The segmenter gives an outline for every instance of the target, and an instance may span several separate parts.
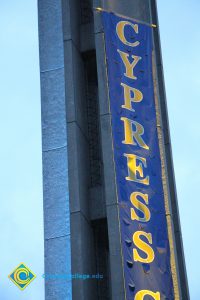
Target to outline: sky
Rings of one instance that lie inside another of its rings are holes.
[[[27,300],[44,299],[44,283],[41,277],[44,271],[43,226],[42,177],[41,136],[40,93],[39,63],[38,50],[37,7],[37,2],[31,0],[27,1],[23,0],[0,0],[0,135],[1,139],[0,156],[0,242],[0,299],[5,300]],[[19,289],[8,279],[8,275],[23,261],[38,277],[23,291]]]
[[[200,183],[200,173],[198,169],[200,165],[200,120],[199,116],[200,112],[200,44],[199,14],[200,10],[200,0],[170,0],[166,1],[162,0],[158,0],[158,9],[164,70],[170,128],[176,182],[180,215],[184,248],[191,300],[200,300],[199,279],[200,260],[197,258],[200,246],[200,235],[198,231],[200,227],[200,219],[199,215],[200,205],[200,198],[198,190]]]
[[[42,177],[41,136],[40,91],[37,16],[37,0],[0,0],[0,130],[1,143],[0,152],[0,230],[1,243],[0,252],[0,299],[7,300],[33,300],[37,299],[44,300],[44,288],[42,276],[44,272]],[[170,126],[175,174],[187,271],[190,291],[191,300],[199,300],[199,271],[200,265],[198,249],[200,248],[200,241],[199,237],[200,219],[199,215],[200,207],[198,188],[200,181],[200,173],[198,169],[200,162],[199,150],[200,146],[199,118],[200,106],[200,61],[199,57],[200,49],[200,35],[199,22],[200,0],[158,0],[158,8],[165,79]],[[23,293],[7,278],[10,273],[22,261],[38,276]]]

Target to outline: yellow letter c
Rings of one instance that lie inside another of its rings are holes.
[[[124,44],[129,46],[134,47],[138,46],[140,43],[139,41],[133,42],[131,42],[127,41],[126,37],[125,36],[124,30],[127,25],[132,27],[136,34],[137,33],[138,35],[138,25],[127,21],[122,21],[118,22],[118,23],[116,27],[116,31],[119,38]]]
[[[160,293],[158,292],[155,293],[151,291],[147,290],[142,290],[138,292],[137,293],[134,299],[135,300],[143,300],[145,296],[150,296],[155,300],[160,300]]]

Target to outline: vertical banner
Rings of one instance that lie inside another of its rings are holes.
[[[119,214],[119,220],[123,260],[126,300],[159,299],[179,299],[175,261],[174,257],[172,233],[164,167],[164,158],[163,154],[160,128],[158,103],[154,87],[154,82],[152,56],[153,51],[152,32],[152,27],[108,12],[102,12],[102,17],[105,36],[105,45],[107,64],[108,80],[114,156]]]

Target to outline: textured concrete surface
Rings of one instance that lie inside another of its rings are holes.
[[[59,274],[71,274],[70,218],[69,205],[68,171],[67,148],[65,96],[64,63],[63,37],[62,24],[62,12],[61,1],[54,0],[38,0],[39,31],[40,53],[41,87],[42,128],[43,162],[44,219],[45,247],[45,271],[46,275],[55,276]],[[53,279],[49,280],[45,280],[45,296],[47,300],[68,300],[72,299],[72,284],[71,279],[67,280],[59,279]]]

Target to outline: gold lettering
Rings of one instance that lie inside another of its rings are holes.
[[[122,51],[119,50],[119,49],[117,50],[121,57],[126,69],[126,72],[123,74],[127,77],[133,79],[137,79],[137,77],[135,76],[133,71],[135,67],[139,61],[141,59],[143,59],[141,57],[133,55],[131,55],[131,57],[133,60],[131,64],[129,58],[130,55]]]
[[[144,178],[143,169],[143,165],[146,169],[147,165],[146,164],[146,159],[133,154],[126,154],[125,152],[124,156],[127,157],[128,175],[130,176],[126,177],[126,180],[133,181],[147,185],[149,185],[149,176],[148,176]],[[137,177],[137,173],[139,173],[140,178]],[[137,164],[137,160],[140,161],[138,165]]]
[[[133,192],[130,197],[130,200],[133,206],[141,212],[143,213],[144,217],[142,218],[137,215],[134,208],[131,208],[131,218],[132,220],[136,220],[142,222],[148,222],[150,220],[151,216],[150,211],[146,205],[141,202],[138,198],[138,196],[142,198],[145,202],[147,205],[148,203],[148,194],[144,194],[140,192]]]
[[[135,111],[132,107],[132,102],[141,102],[143,99],[143,95],[141,91],[132,87],[129,86],[123,83],[121,83],[121,87],[122,85],[124,89],[124,105],[122,105],[122,107],[127,109],[131,111]]]
[[[158,300],[162,299],[160,297],[160,293],[158,292],[155,293],[151,291],[147,290],[142,290],[138,292],[137,293],[135,296],[134,300],[144,300],[145,295],[146,296],[151,296],[154,300]]]
[[[146,237],[146,238],[151,245],[152,243],[152,237],[151,233],[147,233],[143,231],[138,231],[133,234],[133,241],[136,246],[148,256],[146,258],[142,258],[139,254],[137,250],[138,249],[133,249],[133,259],[134,261],[138,261],[144,263],[149,263],[153,262],[155,256],[154,253],[153,249],[145,242],[142,240],[141,240],[140,236],[142,236]]]
[[[124,117],[121,117],[121,119],[124,123],[124,130],[125,140],[121,142],[125,144],[135,145],[139,144],[138,145],[143,148],[149,150],[149,148],[144,141],[141,136],[144,134],[144,128],[140,123],[136,122]],[[133,131],[133,124],[135,127],[135,131]]]
[[[134,47],[138,46],[140,43],[139,41],[133,42],[128,42],[126,38],[125,37],[125,32],[124,34],[125,26],[131,26],[135,32],[136,33],[138,34],[138,25],[127,21],[122,21],[118,22],[118,23],[116,27],[116,31],[119,38],[124,44],[129,46]]]

